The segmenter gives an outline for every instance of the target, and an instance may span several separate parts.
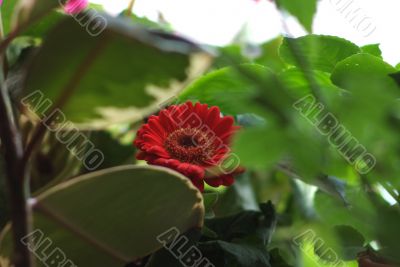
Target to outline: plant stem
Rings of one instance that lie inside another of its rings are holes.
[[[29,179],[24,179],[27,174],[23,167],[21,169],[23,157],[23,150],[21,138],[14,121],[13,114],[7,90],[3,83],[0,92],[0,135],[6,163],[6,172],[8,189],[11,208],[11,215],[12,229],[14,244],[14,261],[15,267],[31,267],[32,263],[29,250],[20,240],[31,232],[30,209],[27,204],[28,192],[28,187],[24,185],[24,180],[29,182]]]
[[[132,10],[136,0],[130,0],[128,7],[125,13],[126,16],[131,16],[132,14]]]
[[[5,53],[0,53],[0,80],[1,84],[0,91],[0,134],[2,149],[4,153],[4,157],[6,162],[6,180],[8,188],[8,193],[10,202],[12,230],[14,245],[13,263],[15,267],[29,267],[33,266],[31,256],[27,246],[24,245],[20,240],[29,234],[31,230],[30,213],[30,208],[27,203],[29,192],[29,183],[24,184],[24,181],[30,181],[24,177],[27,175],[26,168],[22,167],[23,155],[23,148],[22,139],[17,126],[7,88],[5,84],[5,73],[3,68],[5,61]],[[0,38],[2,41],[4,36],[2,19],[0,10]]]

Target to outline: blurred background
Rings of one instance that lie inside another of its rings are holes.
[[[198,42],[212,45],[223,46],[233,42],[244,41],[251,43],[262,43],[275,37],[281,33],[289,31],[291,35],[298,37],[307,34],[293,17],[287,16],[283,18],[276,8],[272,0],[205,0],[201,1],[193,0],[135,0],[134,13],[154,21],[162,20],[171,25],[174,30],[181,34]],[[380,43],[384,59],[389,63],[395,65],[400,62],[400,38],[396,37],[395,25],[399,23],[399,18],[396,13],[400,6],[400,2],[396,0],[320,0],[313,27],[313,33],[339,36],[351,41],[360,46],[367,44]],[[108,1],[104,0],[91,0],[92,3],[101,4],[110,14],[118,14],[128,6],[129,0]],[[284,29],[282,21],[283,19],[288,29]]]

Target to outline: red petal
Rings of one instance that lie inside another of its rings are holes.
[[[174,118],[171,118],[169,112],[168,112],[164,110],[159,113],[159,120],[163,128],[168,132],[172,132],[176,128],[177,122],[172,119]]]
[[[156,158],[152,163],[152,164],[160,166],[167,167],[172,169],[177,170],[177,166],[178,168],[179,164],[181,164],[178,160],[172,159]]]
[[[225,133],[229,132],[234,123],[234,121],[233,117],[229,116],[227,116],[220,119],[220,120],[216,126],[215,128],[214,126],[214,131],[217,136],[220,136],[224,134]]]
[[[148,124],[151,129],[160,136],[160,137],[165,138],[166,134],[165,130],[161,125],[158,119],[158,118],[156,119],[152,119],[148,121]]]
[[[208,126],[212,129],[215,127],[220,117],[220,111],[218,107],[214,106],[208,110],[208,114],[206,119],[205,121]]]
[[[155,136],[154,134],[144,134],[143,139],[145,142],[150,143],[154,145],[162,146],[163,145],[163,141],[162,140],[159,136]]]
[[[144,160],[146,157],[147,153],[143,151],[141,151],[136,155],[136,159],[140,160]]]
[[[170,158],[170,156],[164,148],[159,146],[153,146],[146,150],[147,153],[156,155],[163,158]]]
[[[215,177],[213,178],[209,178],[204,180],[207,184],[213,187],[218,187],[222,185],[222,183],[223,183],[221,178],[219,177]]]
[[[225,186],[229,186],[233,184],[235,180],[234,179],[233,175],[224,175],[222,178],[224,187]]]
[[[201,191],[199,192],[204,192],[204,181],[201,179],[193,179],[191,180],[194,185]]]

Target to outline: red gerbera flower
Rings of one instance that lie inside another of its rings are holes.
[[[176,170],[189,178],[200,191],[204,191],[204,182],[214,187],[222,185],[228,186],[234,183],[234,175],[243,171],[238,165],[237,157],[231,153],[230,147],[232,135],[240,128],[234,125],[234,119],[230,116],[222,116],[218,107],[214,106],[209,108],[207,104],[196,103],[194,106],[190,101],[184,104],[178,105],[173,105],[159,112],[157,116],[150,116],[147,123],[138,130],[134,145],[141,150],[137,155],[137,159],[146,160],[149,164],[163,166]]]

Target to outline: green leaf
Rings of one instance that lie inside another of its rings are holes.
[[[270,260],[271,266],[276,267],[294,267],[290,265],[289,265],[284,258],[280,253],[280,251],[278,248],[274,248],[274,249],[270,251],[270,255],[271,259]]]
[[[287,140],[285,136],[279,128],[274,126],[269,125],[265,127],[257,127],[245,129],[238,133],[234,141],[233,149],[240,159],[243,166],[264,170],[268,169],[279,161],[285,153],[287,148]],[[257,152],[257,157],[253,157],[256,150]]]
[[[260,211],[246,211],[230,216],[206,220],[206,226],[213,231],[219,236],[216,238],[203,238],[199,244],[199,248],[205,257],[216,266],[251,267],[255,266],[260,267],[270,266],[269,261],[269,256],[266,248],[271,240],[276,224],[276,212],[271,202],[260,205]]]
[[[307,36],[296,38],[285,38],[280,49],[280,55],[286,63],[296,66],[302,69],[306,63],[311,69],[323,71],[327,72],[331,72],[337,63],[350,56],[361,52],[359,47],[349,41],[338,37],[321,35],[307,35]],[[299,57],[301,61],[299,63]]]
[[[218,69],[230,66],[237,64],[250,63],[251,59],[247,57],[243,50],[244,50],[242,46],[238,44],[232,44],[227,46],[219,48],[218,50],[219,54],[218,55],[215,59],[213,63],[213,67]]]
[[[307,95],[312,94],[311,87],[302,70],[298,68],[290,68],[281,72],[278,77],[281,81],[287,90],[294,98],[299,99]],[[337,101],[340,95],[343,91],[342,89],[334,85],[330,79],[330,75],[325,72],[317,70],[310,70],[309,72],[318,86],[320,94],[323,98],[324,102],[328,104]]]
[[[285,0],[277,0],[277,5],[278,3],[279,8],[284,9],[290,13],[298,19],[298,20],[304,27],[308,32],[312,32],[312,25],[315,12],[316,14],[317,6],[317,0],[305,0],[301,1]]]
[[[247,172],[235,178],[235,183],[231,186],[227,188],[225,192],[221,193],[219,200],[214,210],[217,216],[217,217],[228,216],[242,212],[251,210],[254,211],[259,211],[259,207],[256,196],[251,183],[249,175]]]
[[[213,211],[214,206],[216,205],[219,197],[219,195],[216,191],[214,194],[214,192],[212,193],[204,193],[203,195],[205,211],[206,211],[206,217],[211,217],[215,216],[214,212]]]
[[[52,10],[49,12],[43,17],[40,20],[33,24],[23,32],[25,36],[26,35],[38,38],[45,38],[49,31],[64,19],[68,16],[62,11],[57,9],[56,10]],[[75,22],[79,23],[78,21]],[[84,27],[85,25],[81,26]]]
[[[3,26],[4,33],[7,34],[9,33],[11,29],[12,19],[14,12],[14,10],[18,1],[19,0],[11,0],[7,1],[3,1],[1,8],[1,11]]]
[[[168,169],[155,167],[140,167],[127,165],[87,174],[55,187],[41,195],[36,200],[34,206],[34,228],[43,231],[44,237],[48,237],[58,247],[78,266],[98,266],[121,267],[131,261],[148,255],[161,248],[163,244],[156,238],[174,226],[182,233],[192,228],[201,227],[203,223],[204,211],[202,196],[189,180],[181,175]],[[1,253],[5,254],[9,244],[3,237],[1,241]]]
[[[375,56],[365,53],[361,54],[354,55],[345,59],[338,63],[332,73],[331,80],[332,78],[333,83],[343,88],[349,89],[351,85],[355,86],[358,81],[362,81],[365,77],[369,77],[371,79],[380,78],[384,80],[391,81],[388,75],[398,71],[393,67],[379,58]]]
[[[366,45],[361,47],[362,52],[371,54],[372,55],[376,56],[382,59],[382,52],[380,48],[380,44],[369,44],[371,45]]]
[[[338,101],[332,107],[332,111],[351,134],[361,144],[374,156],[377,165],[371,171],[379,171],[381,176],[391,179],[390,177],[395,177],[395,164],[393,164],[393,160],[398,157],[398,145],[397,132],[387,121],[391,111],[396,109],[397,101],[394,100],[400,97],[399,88],[395,80],[389,75],[397,71],[397,70],[379,58],[369,54],[364,53],[352,56],[338,63],[333,72],[331,78],[334,84],[348,90],[349,94]],[[354,147],[354,142],[349,145]],[[381,136],[377,140],[376,136]]]
[[[219,48],[219,55],[214,61],[213,67],[219,68],[252,62],[269,68],[275,71],[279,71],[284,68],[285,64],[282,60],[279,55],[279,48],[282,42],[283,38],[279,36],[271,40],[258,46],[250,44],[233,44],[225,47]]]
[[[400,264],[400,254],[399,256],[400,246],[399,241],[400,235],[397,229],[399,225],[400,221],[400,213],[398,209],[398,204],[391,206],[384,202],[377,199],[374,203],[373,203],[378,214],[372,224],[376,233],[377,240],[382,247],[380,254],[384,257],[396,264],[393,266]]]
[[[279,37],[265,43],[261,44],[260,48],[262,52],[260,56],[255,59],[255,63],[268,67],[273,70],[277,72],[281,70],[285,67],[285,63],[284,63],[279,55],[279,49],[283,41],[283,37],[279,36]]]
[[[219,106],[223,113],[233,115],[248,113],[254,113],[258,115],[267,113],[272,114],[280,119],[284,117],[284,113],[288,111],[291,104],[291,100],[285,90],[281,87],[275,74],[267,68],[257,64],[244,64],[239,66],[226,67],[209,73],[196,80],[185,89],[179,96],[179,101],[192,100],[196,100],[200,102],[209,104],[211,106]]]
[[[112,18],[102,14],[96,19],[100,26],[96,28],[84,28],[71,18],[65,20],[49,33],[40,50],[34,57],[24,83],[24,90],[27,103],[30,99],[39,100],[35,96],[40,89],[43,94],[40,100],[49,99],[55,106],[60,105],[67,120],[78,123],[82,126],[103,127],[113,123],[131,121],[140,119],[157,109],[159,103],[172,96],[181,88],[182,84],[193,75],[197,75],[208,66],[210,57],[202,52],[193,44],[172,35],[155,33],[133,25],[122,18]],[[50,109],[34,108],[39,114],[48,114]]]
[[[227,267],[272,267],[269,263],[269,257],[268,253],[264,247],[260,246],[253,246],[246,244],[234,243],[218,240],[216,241],[212,241],[201,243],[199,247],[200,249],[207,259],[216,266]]]
[[[7,1],[4,1],[1,8],[2,14],[4,32],[7,34],[12,30],[19,26],[24,28],[23,34],[25,35],[37,37],[43,37],[45,33],[59,21],[66,16],[64,12],[59,10],[53,10],[54,8],[61,7],[59,1],[47,0],[36,0],[32,1],[22,0],[11,0]]]
[[[77,138],[78,141],[71,142],[71,145],[67,145],[60,142],[55,133],[48,132],[44,137],[40,147],[33,153],[31,158],[32,166],[30,169],[31,184],[30,182],[31,191],[37,194],[50,187],[67,180],[79,174],[79,172],[82,166],[82,161],[76,156],[80,153],[84,153],[88,151],[89,145],[86,141],[86,139]],[[82,151],[78,152],[76,151],[82,149]]]
[[[261,244],[268,245],[275,227],[276,221],[276,214],[272,202],[260,204],[259,211],[255,211],[247,210],[230,216],[207,219],[205,223],[208,228],[217,233],[219,239],[226,241],[231,241],[240,238],[245,238],[254,235],[253,242]]]
[[[200,102],[209,104],[211,106],[219,106],[224,113],[231,114],[238,114],[245,113],[246,108],[246,104],[240,102],[243,102],[251,96],[256,94],[256,85],[250,83],[246,78],[241,76],[235,68],[231,67],[226,67],[221,69],[211,72],[199,78],[192,83],[179,95],[179,100],[184,101],[190,99],[194,99]],[[246,64],[242,67],[255,75],[264,75],[270,71],[261,65],[251,64]],[[233,104],[230,100],[233,98],[245,100]]]
[[[146,267],[157,267],[161,266],[166,267],[176,267],[185,266],[182,262],[189,251],[193,251],[193,247],[197,248],[197,243],[200,238],[201,233],[200,229],[192,229],[179,236],[174,236],[173,240],[169,244],[165,244],[168,246],[168,250],[165,247],[156,252],[157,253],[152,254],[145,266]],[[175,242],[183,246],[175,246]],[[184,242],[181,240],[187,240],[185,244],[181,244]],[[137,266],[135,263],[133,266]],[[198,263],[196,260],[196,265]]]
[[[357,259],[357,255],[364,250],[365,240],[363,236],[354,228],[350,226],[346,225],[337,225],[334,229],[337,236],[342,249],[341,258],[346,261],[355,260]]]
[[[7,54],[7,58],[9,66],[12,67],[18,62],[23,53],[24,52],[29,49],[38,46],[39,42],[33,38],[26,36],[15,38],[12,42],[7,48],[6,52]]]
[[[347,199],[349,204],[344,205],[342,200],[337,199],[319,191],[315,197],[314,204],[318,214],[323,223],[329,226],[346,225],[351,226],[356,229],[369,241],[370,241],[375,237],[373,236],[375,225],[370,223],[366,224],[366,221],[372,222],[377,214],[373,207],[370,204],[369,200],[361,188],[347,188],[346,193]]]
[[[96,148],[103,152],[104,156],[105,155],[103,163],[95,170],[119,166],[120,165],[134,163],[135,159],[135,148],[131,142],[125,144],[121,142],[118,138],[113,137],[110,132],[104,131],[91,131],[88,135]]]

